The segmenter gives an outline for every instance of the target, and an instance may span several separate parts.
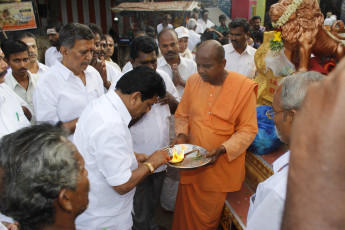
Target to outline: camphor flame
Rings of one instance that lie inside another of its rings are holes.
[[[172,149],[173,154],[173,158],[169,161],[172,163],[177,163],[181,162],[184,158],[184,155],[185,149],[188,147],[184,145],[181,145],[182,150],[179,154],[175,148]]]

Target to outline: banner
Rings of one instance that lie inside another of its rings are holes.
[[[0,24],[6,32],[7,31],[19,30],[32,29],[37,28],[35,19],[35,15],[33,9],[32,2],[18,2],[16,3],[10,3],[0,4]]]

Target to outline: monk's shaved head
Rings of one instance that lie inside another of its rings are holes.
[[[209,40],[201,44],[198,49],[196,55],[196,59],[197,69],[199,74],[203,81],[207,82],[213,85],[222,85],[228,73],[225,69],[226,62],[224,49],[220,43],[214,40]]]
[[[220,62],[225,59],[225,52],[223,47],[218,41],[214,40],[209,40],[202,43],[197,50],[196,55],[204,54],[209,56],[213,56],[214,55],[216,59]]]

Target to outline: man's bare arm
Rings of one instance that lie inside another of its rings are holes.
[[[150,171],[149,167],[147,165],[141,164],[138,168],[132,171],[132,174],[129,180],[124,184],[117,186],[112,187],[114,188],[116,192],[122,195],[127,193],[130,191],[148,175]],[[169,159],[167,152],[159,150],[155,152],[148,158],[147,162],[151,164],[153,167],[155,169],[166,163]]]

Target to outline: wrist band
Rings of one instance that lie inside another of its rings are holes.
[[[144,162],[143,164],[147,165],[149,167],[150,173],[148,174],[152,174],[155,170],[152,165],[152,164],[148,162]]]

